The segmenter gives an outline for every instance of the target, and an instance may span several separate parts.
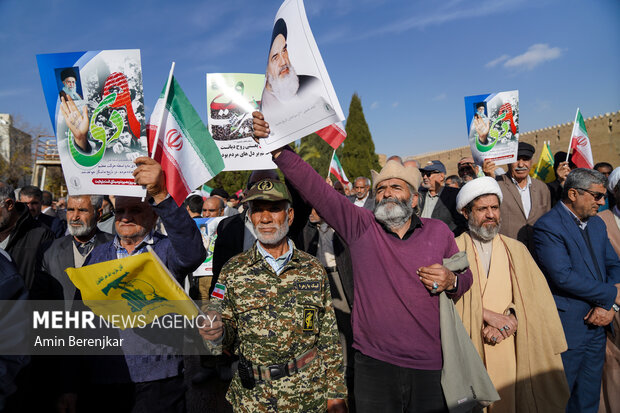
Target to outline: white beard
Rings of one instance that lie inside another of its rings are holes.
[[[261,233],[260,229],[262,225],[258,224],[255,230],[257,238],[262,244],[267,245],[275,245],[279,243],[283,239],[287,236],[289,229],[289,224],[286,218],[282,225],[280,225],[274,233],[268,234]],[[273,224],[271,225],[265,225],[264,228],[273,228]]]
[[[395,198],[385,198],[376,204],[374,211],[375,218],[381,223],[385,225],[390,229],[402,227],[411,217],[413,214],[413,207],[410,206],[413,199],[413,194],[408,201],[402,201]]]
[[[471,233],[474,237],[486,242],[492,241],[499,232],[500,228],[501,222],[496,225],[491,227],[484,225],[479,226],[474,223],[472,215],[467,222]]]
[[[283,77],[273,77],[268,72],[267,77],[273,93],[278,100],[282,102],[288,101],[295,97],[299,88],[299,79],[293,67],[288,65],[289,73]]]
[[[68,229],[69,233],[73,236],[81,237],[89,234],[94,228],[96,224],[96,220],[92,220],[94,221],[89,225],[83,222],[80,223],[82,224],[78,227],[73,226],[69,221],[68,225]]]

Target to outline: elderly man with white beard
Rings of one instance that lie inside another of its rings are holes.
[[[413,212],[418,202],[418,188],[421,178],[417,168],[406,167],[396,161],[389,161],[379,173],[373,172],[373,187],[376,202],[374,212],[356,206],[326,183],[324,179],[290,149],[286,148],[272,152],[275,162],[286,178],[344,240],[350,248],[353,267],[354,289],[353,323],[355,356],[355,399],[357,412],[397,411],[402,412],[445,412],[447,408],[440,381],[443,362],[439,318],[439,293],[445,290],[450,298],[458,298],[471,287],[472,273],[466,270],[457,275],[442,265],[443,260],[459,252],[449,227],[439,220],[417,217]],[[254,112],[254,129],[256,138],[266,138],[271,130],[260,112]]]
[[[52,277],[47,280],[45,287],[35,281],[37,289],[47,296],[65,300],[65,308],[70,309],[76,290],[75,286],[64,272],[67,267],[80,268],[94,247],[112,240],[112,235],[100,231],[97,227],[97,223],[102,211],[103,196],[99,195],[68,196],[66,213],[69,235],[56,239],[44,255],[42,265],[43,271]]]
[[[262,107],[264,111],[289,103],[294,99],[306,93],[313,87],[317,86],[319,82],[317,78],[307,75],[298,75],[291,63],[289,58],[287,46],[287,37],[288,33],[286,24],[283,19],[278,19],[274,25],[266,73],[266,80],[265,91],[262,98]]]
[[[292,411],[337,413],[346,411],[345,401],[346,393],[342,355],[327,275],[321,263],[314,257],[296,248],[287,234],[294,217],[291,196],[284,183],[271,179],[264,179],[255,184],[249,191],[244,201],[249,207],[249,216],[258,240],[252,248],[231,258],[224,266],[211,297],[212,303],[221,300],[222,313],[207,312],[208,316],[218,320],[201,328],[201,335],[208,340],[223,340],[224,349],[234,347],[240,358],[238,372],[233,378],[227,397],[236,412],[265,412]]]
[[[568,348],[553,297],[543,275],[525,246],[521,242],[500,234],[500,206],[504,197],[498,183],[492,177],[481,177],[468,182],[460,191],[457,197],[457,209],[468,221],[469,232],[464,233],[455,240],[460,250],[467,253],[473,275],[473,287],[456,302],[456,307],[466,328],[486,367],[490,377],[501,398],[487,409],[491,412],[564,412],[568,398],[568,387],[560,354]]]

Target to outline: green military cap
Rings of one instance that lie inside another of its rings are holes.
[[[246,202],[257,200],[272,201],[278,201],[285,200],[292,204],[292,198],[285,184],[279,181],[271,179],[265,179],[258,182],[251,187],[243,201]]]

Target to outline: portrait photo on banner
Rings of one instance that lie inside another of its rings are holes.
[[[282,5],[276,15],[270,39],[265,76],[265,85],[261,101],[261,110],[270,126],[270,136],[261,142],[261,147],[270,151],[332,124],[344,120],[344,116],[325,66],[309,26],[302,0],[287,0]]]
[[[68,67],[64,68],[59,68],[55,69],[59,96],[67,100],[67,95],[74,101],[83,100],[83,95],[80,75],[79,74],[79,67]]]

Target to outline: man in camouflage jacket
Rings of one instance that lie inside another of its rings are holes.
[[[249,202],[251,220],[255,228],[258,240],[253,248],[230,259],[224,267],[211,298],[211,302],[221,300],[221,322],[219,314],[207,312],[211,320],[215,314],[218,319],[202,328],[201,333],[206,340],[222,341],[223,348],[234,348],[240,356],[240,368],[233,378],[227,397],[236,411],[261,412],[345,412],[346,387],[344,379],[342,355],[327,276],[320,262],[315,258],[296,248],[286,235],[294,213],[290,205],[291,199],[285,184],[267,179],[259,182],[251,189],[244,202]]]

